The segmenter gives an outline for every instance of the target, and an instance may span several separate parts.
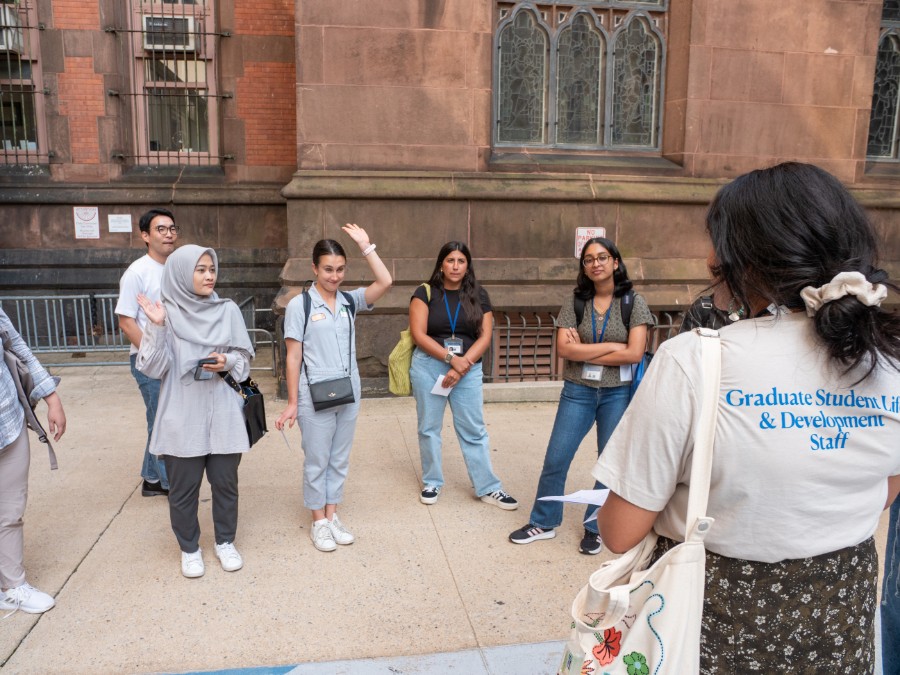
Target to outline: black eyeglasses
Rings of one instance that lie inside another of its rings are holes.
[[[173,235],[177,235],[180,231],[180,227],[174,224],[169,226],[161,225],[156,226],[156,231],[161,235],[165,235],[167,232]]]
[[[585,267],[591,267],[596,261],[604,265],[610,261],[610,259],[613,259],[613,256],[606,254],[600,254],[595,257],[588,256],[583,259],[582,264]]]

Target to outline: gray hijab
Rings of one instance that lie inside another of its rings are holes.
[[[199,360],[207,357],[212,351],[223,352],[227,347],[243,349],[253,356],[254,352],[240,310],[232,300],[220,298],[214,293],[210,296],[199,296],[194,291],[194,270],[200,258],[205,254],[209,254],[218,272],[217,255],[213,249],[190,244],[179,247],[166,260],[161,285],[161,297],[166,313],[166,322],[175,337],[175,352],[177,375],[181,377],[193,372]]]

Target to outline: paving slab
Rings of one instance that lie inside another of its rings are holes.
[[[507,535],[527,521],[556,407],[556,402],[512,402],[510,392],[485,406],[493,464],[507,491],[520,499],[519,511],[504,511],[476,500],[447,415],[444,433],[445,488],[435,506],[421,505],[415,407],[412,399],[363,399],[341,517],[359,540],[330,554],[316,551],[309,540],[310,518],[302,503],[302,448],[297,428],[287,433],[289,447],[273,425],[285,402],[274,400],[275,380],[263,373],[257,377],[266,397],[270,433],[243,458],[240,470],[240,520],[236,543],[246,561],[242,571],[224,573],[214,555],[208,486],[201,491],[201,540],[207,575],[190,581],[180,575],[180,554],[170,528],[166,499],[141,497],[139,472],[145,439],[144,406],[127,366],[60,368],[69,431],[57,447],[60,469],[51,473],[45,452],[34,443],[26,533],[26,564],[30,583],[56,596],[57,607],[41,616],[17,613],[0,623],[0,670],[12,673],[299,673],[304,675],[439,672],[498,675],[554,673],[561,642],[567,636],[571,599],[607,554],[593,557],[578,554],[583,508],[569,505],[557,538],[520,547],[507,542]],[[567,490],[590,487],[596,444],[589,435],[574,461]],[[882,550],[886,535],[886,516],[877,535]]]

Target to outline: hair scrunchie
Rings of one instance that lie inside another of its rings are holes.
[[[832,281],[818,288],[810,286],[804,288],[800,294],[805,304],[808,316],[813,317],[824,304],[841,298],[847,295],[854,295],[859,301],[868,306],[880,306],[883,300],[887,297],[888,291],[884,285],[880,284],[874,285],[860,272],[841,272],[834,277]]]

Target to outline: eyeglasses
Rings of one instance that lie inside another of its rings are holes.
[[[179,226],[173,224],[169,226],[161,225],[156,226],[156,230],[160,235],[164,235],[168,232],[169,234],[176,235],[181,231]]]
[[[604,265],[610,261],[610,259],[613,259],[613,256],[606,254],[601,254],[595,257],[588,256],[583,259],[582,264],[585,267],[592,267],[595,263],[599,263]]]

